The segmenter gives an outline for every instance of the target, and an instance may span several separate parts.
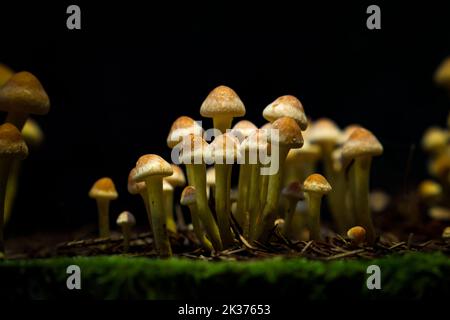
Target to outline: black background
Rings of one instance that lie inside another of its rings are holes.
[[[366,25],[368,3],[349,2],[305,4],[234,3],[224,2],[185,4],[166,2],[162,5],[147,1],[96,2],[76,1],[70,3],[55,2],[0,4],[0,60],[17,71],[28,70],[38,76],[51,97],[52,107],[50,114],[37,119],[46,133],[46,143],[41,150],[33,152],[25,163],[16,210],[7,232],[18,234],[50,229],[71,229],[96,220],[96,205],[87,195],[93,181],[103,176],[112,176],[121,197],[112,206],[113,212],[143,210],[139,198],[128,194],[126,190],[127,175],[139,156],[146,153],[157,153],[169,159],[170,153],[164,142],[172,121],[183,114],[200,120],[199,106],[210,90],[221,83],[234,88],[246,105],[248,118],[258,125],[263,125],[262,109],[279,95],[294,94],[303,102],[307,115],[313,118],[330,117],[342,127],[356,122],[371,129],[385,145],[385,154],[374,162],[373,185],[395,193],[402,192],[405,182],[412,184],[425,176],[425,158],[418,145],[422,132],[432,124],[444,125],[450,103],[445,92],[435,87],[432,81],[433,72],[442,59],[450,54],[450,12],[443,2],[414,4],[410,2],[381,3],[382,30],[367,30]],[[82,9],[82,31],[66,30],[66,7],[75,2]],[[409,175],[406,169],[409,158],[413,160]]]

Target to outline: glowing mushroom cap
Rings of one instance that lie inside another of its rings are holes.
[[[111,178],[107,177],[103,177],[95,182],[91,189],[90,188],[89,197],[96,199],[100,199],[113,200],[118,198],[118,194],[115,187],[114,183]]]
[[[130,171],[128,178],[128,182],[127,187],[128,192],[133,195],[138,194],[146,190],[146,183],[145,181],[141,181],[137,182],[133,179],[137,172],[137,170],[138,169],[134,168]]]
[[[326,179],[326,178],[319,174],[312,174],[305,179],[303,186],[304,191],[306,192],[324,194],[328,194],[332,189],[331,185],[329,183]]]
[[[0,110],[8,112],[18,112],[28,114],[35,114],[42,115],[47,114],[50,108],[50,102],[46,92],[37,78],[29,72],[20,72],[13,75],[0,89]]]
[[[4,85],[12,76],[14,74],[13,70],[8,67],[5,65],[0,63],[0,87]]]
[[[347,140],[342,147],[342,156],[345,161],[359,157],[364,156],[380,156],[383,152],[383,147],[377,138],[368,130],[361,127],[355,129]]]
[[[278,136],[277,141],[270,140],[271,144],[275,143],[279,143],[280,146],[284,146],[288,148],[301,148],[304,142],[302,135],[301,130],[297,123],[293,118],[287,117],[283,117],[276,120],[272,123],[272,132],[273,134],[273,129],[278,130]],[[269,135],[269,139],[273,139],[272,134]]]
[[[153,154],[148,154],[140,157],[136,164],[136,172],[133,178],[136,181],[140,181],[144,180],[149,177],[154,176],[159,176],[164,177],[169,176],[173,174],[173,170],[170,164],[161,157],[157,155]]]
[[[207,158],[208,158],[209,146],[207,142],[201,137],[190,134],[183,139],[181,147],[179,161],[184,164],[199,164],[204,163]]]
[[[215,168],[213,167],[211,167],[206,170],[206,182],[207,186],[215,186],[216,183],[215,178]]]
[[[363,227],[359,226],[354,226],[347,231],[347,234],[348,238],[359,244],[364,242],[366,238],[366,231]]]
[[[448,131],[438,127],[429,127],[425,132],[421,141],[422,147],[425,151],[430,152],[436,152],[441,150],[445,148],[449,141],[449,136]]]
[[[423,180],[419,185],[418,192],[419,190],[419,196],[424,199],[427,199],[439,197],[442,195],[443,189],[442,191],[442,186],[438,183],[432,180]]]
[[[240,142],[247,137],[256,130],[258,129],[251,121],[245,120],[241,120],[234,125],[231,131],[232,134],[237,137]]]
[[[244,104],[234,90],[226,86],[222,85],[212,90],[208,95],[202,104],[200,110],[200,114],[204,117],[210,118],[223,116],[232,117],[240,117],[244,116],[246,112]]]
[[[445,58],[439,66],[436,71],[434,75],[434,80],[436,84],[442,87],[450,88],[450,56],[446,58]]]
[[[240,159],[239,146],[240,146],[239,141],[234,135],[228,133],[222,134],[216,137],[213,142],[209,144],[209,149],[208,156],[211,163],[214,162],[218,164],[231,164],[235,162],[239,157]]]
[[[169,148],[174,148],[178,143],[182,141],[183,137],[184,137],[190,134],[193,134],[197,136],[203,136],[203,128],[199,124],[199,123],[195,121],[191,118],[187,116],[181,116],[174,121],[172,125],[169,133],[167,139],[167,144]]]
[[[172,164],[171,163],[172,170],[173,168],[173,173],[172,175],[165,178],[164,180],[171,184],[174,187],[181,187],[185,185],[186,183],[186,179],[183,171],[179,166]]]
[[[316,121],[312,124],[308,134],[308,138],[311,143],[320,144],[329,144],[334,145],[340,142],[342,138],[341,137],[342,133],[336,123],[330,119],[326,118],[321,118]]]
[[[282,195],[286,198],[290,200],[294,200],[298,201],[304,199],[304,196],[301,183],[297,181],[294,181],[282,189]]]
[[[189,206],[195,204],[196,202],[196,191],[195,187],[191,186],[186,186],[188,187],[185,187],[181,195],[180,204],[185,206]]]
[[[22,129],[22,135],[24,139],[27,144],[28,145],[35,148],[39,147],[42,143],[44,139],[44,134],[36,121],[30,118],[28,118],[25,124]]]
[[[263,116],[267,121],[273,122],[278,119],[284,117],[289,117],[295,120],[301,129],[301,130],[305,130],[308,125],[308,121],[301,103],[295,96],[289,95],[285,95],[278,98],[267,106],[263,111]]]
[[[8,157],[12,159],[17,159],[21,160],[26,158],[28,155],[28,149],[26,144],[20,132],[13,124],[6,123],[0,126],[0,157]]]
[[[134,215],[128,211],[123,211],[118,217],[116,221],[116,224],[121,227],[131,227],[135,225],[136,223],[136,221]]]

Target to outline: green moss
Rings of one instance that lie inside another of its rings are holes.
[[[112,299],[122,298],[137,299],[188,299],[261,298],[289,298],[313,300],[329,299],[418,299],[449,296],[450,291],[450,258],[441,254],[424,254],[412,253],[402,256],[391,256],[376,260],[346,260],[327,262],[302,259],[275,259],[246,262],[212,262],[181,259],[158,260],[142,258],[130,258],[118,256],[96,257],[59,258],[42,260],[24,260],[4,261],[0,263],[0,299],[33,298],[37,299],[48,298]],[[71,290],[66,289],[66,267],[72,264],[80,266],[82,273],[82,290]],[[368,290],[366,286],[366,268],[372,264],[379,265],[382,273],[381,282],[382,290]]]

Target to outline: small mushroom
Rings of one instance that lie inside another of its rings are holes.
[[[39,81],[35,76],[28,72],[18,72],[11,77],[0,89],[0,110],[8,112],[8,114],[5,122],[13,124],[21,131],[27,119],[29,114],[46,115],[50,108],[50,101],[44,89]]]
[[[303,106],[301,102],[295,96],[289,95],[279,97],[267,106],[263,111],[263,117],[272,123],[278,119],[284,117],[289,117],[295,120],[300,128],[304,131],[308,126],[308,120],[305,114]]]
[[[169,163],[159,156],[154,154],[148,154],[140,157],[136,164],[136,173],[132,179],[136,182],[145,181],[148,201],[151,213],[153,235],[154,237],[156,251],[161,256],[171,256],[172,252],[166,226],[166,218],[163,197],[163,178],[173,174],[173,170]]]
[[[445,207],[440,206],[436,206],[429,209],[428,212],[429,217],[433,219],[433,220],[442,221],[450,221],[450,209]]]
[[[0,259],[5,258],[4,236],[3,232],[4,220],[6,188],[11,166],[15,160],[22,160],[26,158],[28,154],[28,149],[24,140],[19,130],[14,125],[7,123],[0,125]]]
[[[365,242],[366,235],[366,231],[363,227],[359,226],[354,226],[347,231],[347,236],[355,245],[359,245]]]
[[[321,200],[323,196],[329,193],[333,189],[326,179],[326,178],[319,174],[311,174],[304,182],[303,189],[307,196],[306,196],[308,204],[308,212],[309,216],[308,220],[308,224],[310,232],[310,236],[312,240],[320,240],[320,214]]]
[[[297,181],[291,183],[282,189],[282,195],[287,201],[287,208],[284,219],[285,221],[283,232],[286,237],[291,238],[293,235],[293,221],[298,201],[303,200],[304,196],[301,183]]]
[[[448,227],[447,227],[443,230],[442,237],[442,238],[446,240],[450,240],[450,226]]]
[[[427,129],[424,134],[421,143],[423,150],[435,156],[443,152],[448,145],[450,141],[450,136],[447,130],[434,126]]]
[[[131,213],[127,211],[123,211],[118,217],[116,221],[117,225],[121,227],[123,235],[124,243],[123,242],[125,252],[128,252],[131,235],[131,231],[132,227],[136,224],[135,218],[132,213]]]
[[[104,238],[109,237],[110,233],[109,215],[109,211],[110,201],[118,198],[118,194],[112,179],[108,177],[104,177],[96,181],[90,190],[89,197],[95,199],[97,203],[98,208],[99,222],[99,237]]]
[[[450,56],[444,59],[438,67],[434,75],[434,82],[439,86],[445,88],[450,91]]]
[[[246,112],[245,107],[241,100],[234,90],[226,86],[221,85],[212,90],[202,104],[200,110],[200,114],[204,117],[213,118],[213,124],[215,129],[219,130],[221,134],[224,134],[231,126],[233,118],[244,116]]]
[[[193,229],[198,239],[204,247],[206,249],[210,251],[214,248],[211,243],[206,237],[204,229],[202,225],[201,220],[198,213],[197,204],[197,193],[195,187],[191,186],[186,186],[181,195],[180,203],[184,206],[188,206],[190,211]]]
[[[349,182],[352,201],[354,208],[355,220],[356,224],[365,228],[369,244],[375,243],[375,231],[372,220],[369,203],[369,191],[370,169],[372,157],[381,155],[383,152],[383,147],[376,137],[369,131],[363,128],[356,128],[353,132],[343,146],[342,153],[344,167],[346,167],[351,163],[349,171]]]
[[[428,179],[423,181],[419,184],[418,191],[419,196],[425,203],[430,204],[435,204],[441,198],[443,194],[443,190],[441,185],[433,180],[428,180]]]

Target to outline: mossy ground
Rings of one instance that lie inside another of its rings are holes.
[[[384,299],[431,299],[448,297],[450,293],[450,259],[441,253],[409,253],[404,255],[392,255],[373,260],[355,259],[356,260],[317,261],[301,258],[290,259],[274,258],[256,261],[224,261],[220,262],[202,261],[177,258],[165,260],[111,256],[14,260],[0,261],[0,298],[8,300],[20,298],[45,299],[49,298],[112,299],[228,299],[246,298],[257,299],[280,299],[285,298],[310,300],[333,299]],[[68,290],[66,286],[66,268],[73,263],[81,267],[82,290]],[[368,290],[366,286],[366,267],[375,263],[381,267],[381,290]]]

